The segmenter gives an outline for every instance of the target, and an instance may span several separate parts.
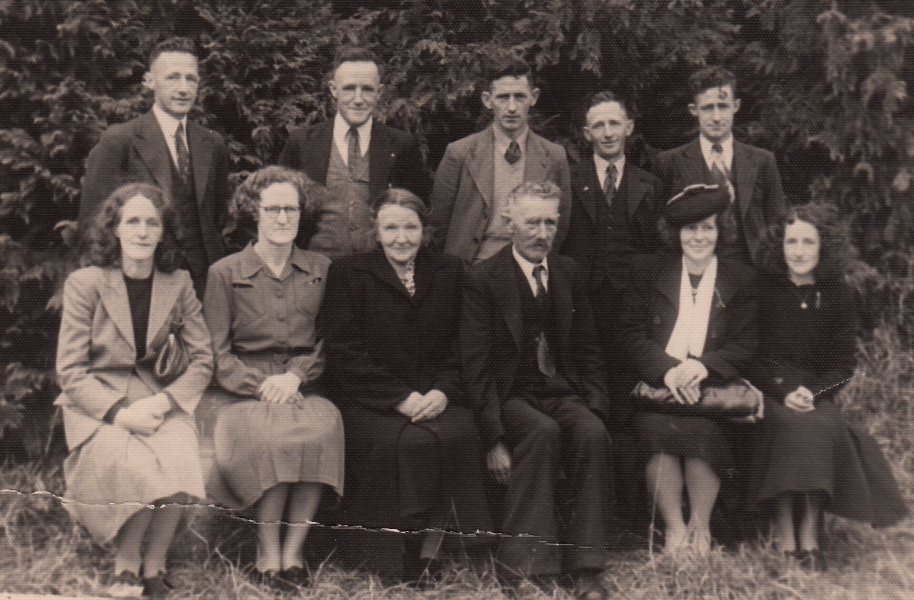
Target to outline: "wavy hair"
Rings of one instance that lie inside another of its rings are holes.
[[[715,248],[715,252],[724,244],[731,244],[739,238],[739,229],[733,211],[726,211],[715,214],[718,231],[718,238]],[[683,226],[674,227],[667,221],[665,217],[661,217],[658,221],[657,225],[658,237],[664,247],[669,253],[677,255],[682,254],[682,247],[679,233]]]
[[[819,262],[814,271],[817,280],[836,280],[842,277],[859,253],[852,242],[848,223],[840,218],[839,210],[833,205],[821,203],[810,203],[789,208],[785,218],[764,230],[760,239],[759,267],[772,274],[786,276],[788,271],[784,255],[783,244],[786,226],[801,221],[813,225],[817,230],[820,239]]]
[[[180,232],[177,214],[167,193],[158,186],[145,183],[133,183],[119,187],[107,197],[86,234],[87,244],[80,263],[84,266],[117,267],[122,266],[120,242],[116,235],[116,230],[120,223],[122,208],[129,200],[137,196],[148,199],[158,211],[162,224],[162,237],[155,251],[154,258],[155,268],[163,272],[170,273],[177,269],[184,261],[184,254],[179,242]]]
[[[301,247],[307,247],[307,243],[316,231],[317,216],[320,208],[327,198],[324,188],[299,171],[280,166],[268,166],[251,173],[235,191],[229,207],[229,213],[234,222],[234,228],[243,231],[249,239],[256,239],[261,193],[271,185],[286,183],[290,184],[297,190],[301,214],[299,225],[299,231],[295,243]]]

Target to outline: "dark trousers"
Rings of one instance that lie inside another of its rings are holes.
[[[504,441],[511,453],[512,469],[504,500],[504,514],[501,532],[507,536],[500,539],[497,557],[503,568],[514,574],[528,576],[556,575],[562,571],[562,554],[565,549],[565,571],[603,569],[607,558],[607,526],[610,477],[610,440],[604,425],[576,396],[552,399],[510,398],[503,403],[501,417],[506,432]],[[564,535],[560,535],[558,512],[560,502],[568,502],[568,520]],[[565,474],[561,493],[555,493],[560,472]]]

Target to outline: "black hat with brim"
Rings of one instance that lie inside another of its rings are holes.
[[[685,188],[667,202],[664,214],[665,219],[671,226],[678,227],[701,221],[712,215],[718,214],[726,210],[730,203],[730,193],[725,187],[715,184],[693,184]]]

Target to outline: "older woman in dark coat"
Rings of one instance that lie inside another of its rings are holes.
[[[462,269],[459,259],[427,251],[426,209],[421,200],[406,190],[392,189],[385,192],[376,204],[377,233],[381,248],[373,252],[346,257],[331,264],[320,318],[326,340],[328,388],[343,415],[346,432],[346,496],[341,507],[342,520],[349,524],[406,531],[433,528],[470,534],[491,526],[482,485],[481,443],[470,411],[464,407],[455,347],[460,312]],[[417,543],[407,555],[387,556],[383,570],[408,577],[435,558],[441,536],[426,535],[420,550]]]

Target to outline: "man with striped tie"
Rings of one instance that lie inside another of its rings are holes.
[[[220,231],[224,225],[229,197],[228,178],[228,152],[221,135],[189,120],[187,116],[196,101],[199,84],[198,60],[193,42],[184,38],[171,38],[156,45],[150,54],[148,70],[143,79],[144,87],[154,93],[154,105],[144,116],[108,128],[89,155],[83,180],[79,214],[80,231],[86,231],[88,224],[109,194],[122,185],[129,183],[152,183],[169,193],[178,216],[181,234],[180,242],[185,254],[184,267],[190,272],[197,294],[202,297],[208,267],[226,253]]]
[[[723,234],[718,244],[718,256],[736,259],[748,264],[758,264],[759,236],[765,227],[778,221],[786,211],[785,201],[775,157],[771,152],[734,140],[732,131],[735,116],[740,107],[740,100],[736,94],[736,81],[733,74],[719,66],[711,66],[695,73],[688,79],[693,101],[689,105],[689,111],[698,121],[700,135],[697,139],[685,145],[658,154],[655,160],[654,172],[664,183],[662,199],[667,199],[694,183],[721,183],[731,190],[731,207],[721,218]],[[727,235],[728,229],[732,229],[733,235]]]

